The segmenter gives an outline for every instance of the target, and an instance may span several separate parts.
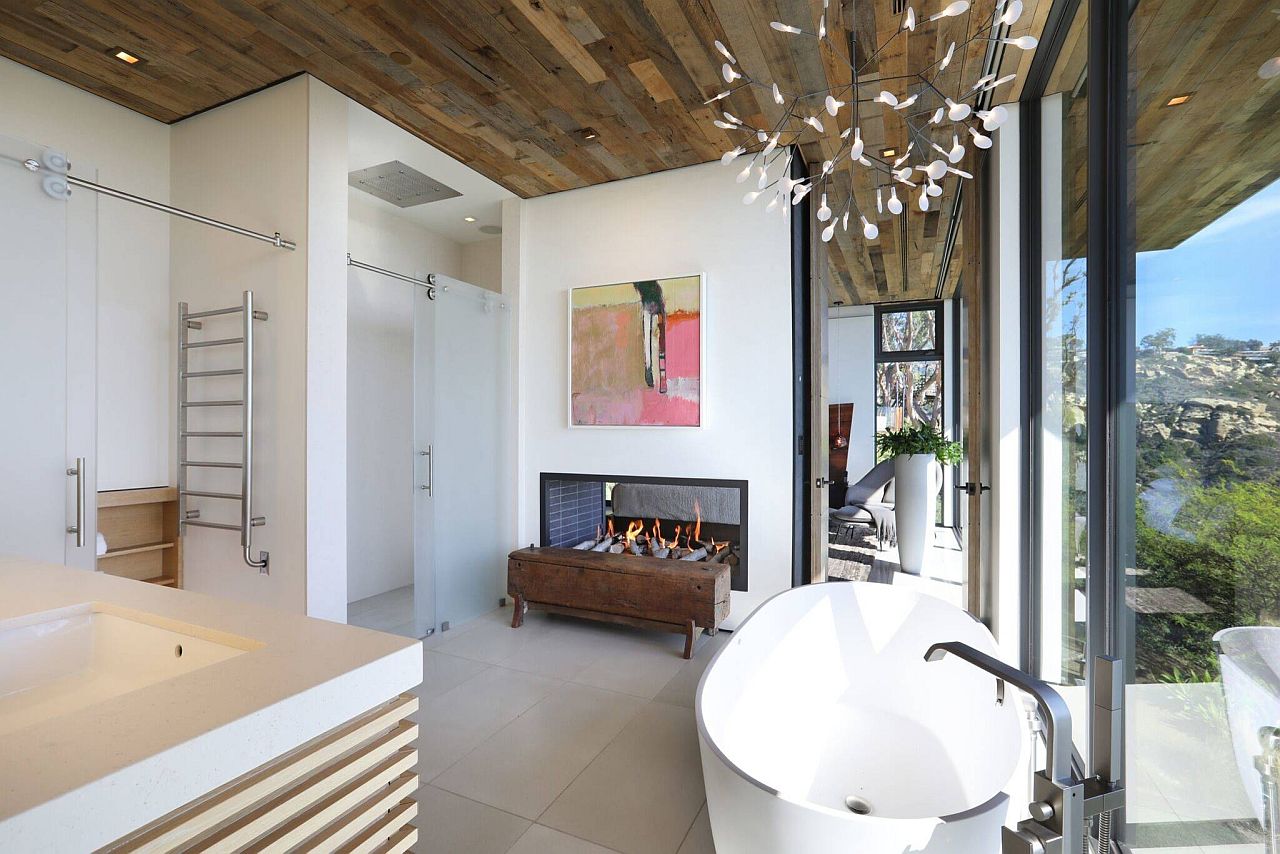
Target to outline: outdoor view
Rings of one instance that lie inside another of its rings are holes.
[[[1138,433],[1137,575],[1131,594],[1137,633],[1136,677],[1140,681],[1207,681],[1219,679],[1220,667],[1212,642],[1215,633],[1228,627],[1280,624],[1280,292],[1280,252],[1277,243],[1280,185],[1277,181],[1172,249],[1137,253],[1139,347],[1136,357]]]
[[[1130,840],[1137,850],[1180,848],[1209,854],[1263,851],[1264,782],[1254,761],[1265,753],[1259,730],[1280,724],[1280,627],[1280,593],[1280,156],[1280,123],[1275,120],[1280,81],[1266,74],[1265,65],[1280,49],[1280,16],[1258,4],[1139,0],[1130,17],[1131,182],[1134,254],[1134,434],[1124,445],[1134,448],[1135,507],[1119,519],[1121,534],[1132,534],[1134,549],[1124,611],[1130,673],[1127,772],[1133,785]]]

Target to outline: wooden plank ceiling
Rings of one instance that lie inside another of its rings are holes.
[[[795,93],[849,83],[849,69],[837,60],[824,62],[810,39],[779,34],[768,26],[775,19],[816,30],[819,0],[217,0],[5,0],[0,6],[0,54],[161,121],[173,122],[305,71],[525,198],[715,160],[736,141],[711,124],[716,114],[702,102],[723,88],[713,41],[720,38],[736,55],[744,72]],[[900,222],[883,215],[880,240],[867,243],[853,227],[828,245],[834,302],[849,303],[931,298],[937,288],[957,178],[947,177],[944,196],[924,215],[909,203]],[[892,77],[927,66],[989,17],[995,0],[975,0],[967,13],[931,24],[924,21],[944,0],[917,2],[922,22],[916,32],[875,53],[902,24],[891,0],[833,0],[829,24],[835,44],[847,44],[846,30],[855,29],[858,59],[876,56],[865,73]],[[907,132],[899,117],[867,109],[862,131],[869,152],[905,148]],[[964,49],[936,85],[953,93],[977,78],[988,41]],[[779,107],[749,88],[718,104],[767,126]],[[1050,0],[1030,0],[1012,36],[1037,31]],[[875,175],[863,169],[854,193],[862,212],[875,211]],[[814,169],[839,146],[832,127],[826,139],[805,146]],[[961,269],[961,242],[942,284],[949,294]],[[1030,54],[1012,50],[1001,73],[1028,62]],[[110,56],[119,47],[144,59],[132,67]],[[1014,93],[1007,84],[994,93],[993,104],[1009,100]],[[972,145],[961,168],[977,162]],[[950,132],[934,140],[950,148]]]

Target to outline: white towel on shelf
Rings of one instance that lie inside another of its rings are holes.
[[[108,548],[107,542],[104,536],[101,532],[98,532],[96,536],[96,556],[102,556],[107,552]]]

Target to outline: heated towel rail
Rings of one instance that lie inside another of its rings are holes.
[[[265,516],[253,516],[253,391],[254,321],[267,321],[267,312],[254,310],[253,291],[244,291],[242,305],[191,313],[186,302],[179,302],[177,450],[179,521],[183,525],[240,532],[244,562],[264,574],[269,573],[269,553],[261,550],[255,559],[252,552],[253,528],[265,525]],[[240,438],[242,451],[241,461],[196,460],[188,459],[188,438]],[[194,349],[236,345],[242,347],[243,359],[240,367],[189,371],[189,352]],[[241,469],[240,493],[193,489],[189,487],[188,470],[197,468],[218,469]],[[239,407],[241,411],[241,427],[239,431],[190,429],[188,414],[191,409]],[[241,376],[241,398],[190,400],[188,396],[188,382],[193,379]],[[199,508],[187,509],[189,497],[240,502],[239,525],[202,519]],[[237,314],[241,315],[241,336],[191,340],[190,331],[203,329],[203,319]]]

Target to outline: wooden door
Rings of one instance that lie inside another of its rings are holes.
[[[809,522],[811,582],[827,581],[829,484],[830,466],[830,438],[828,400],[828,369],[829,347],[827,314],[830,300],[829,266],[824,244],[819,237],[815,220],[812,226],[811,245],[812,249],[809,329],[810,339],[810,418],[812,435],[808,487],[811,491]]]

